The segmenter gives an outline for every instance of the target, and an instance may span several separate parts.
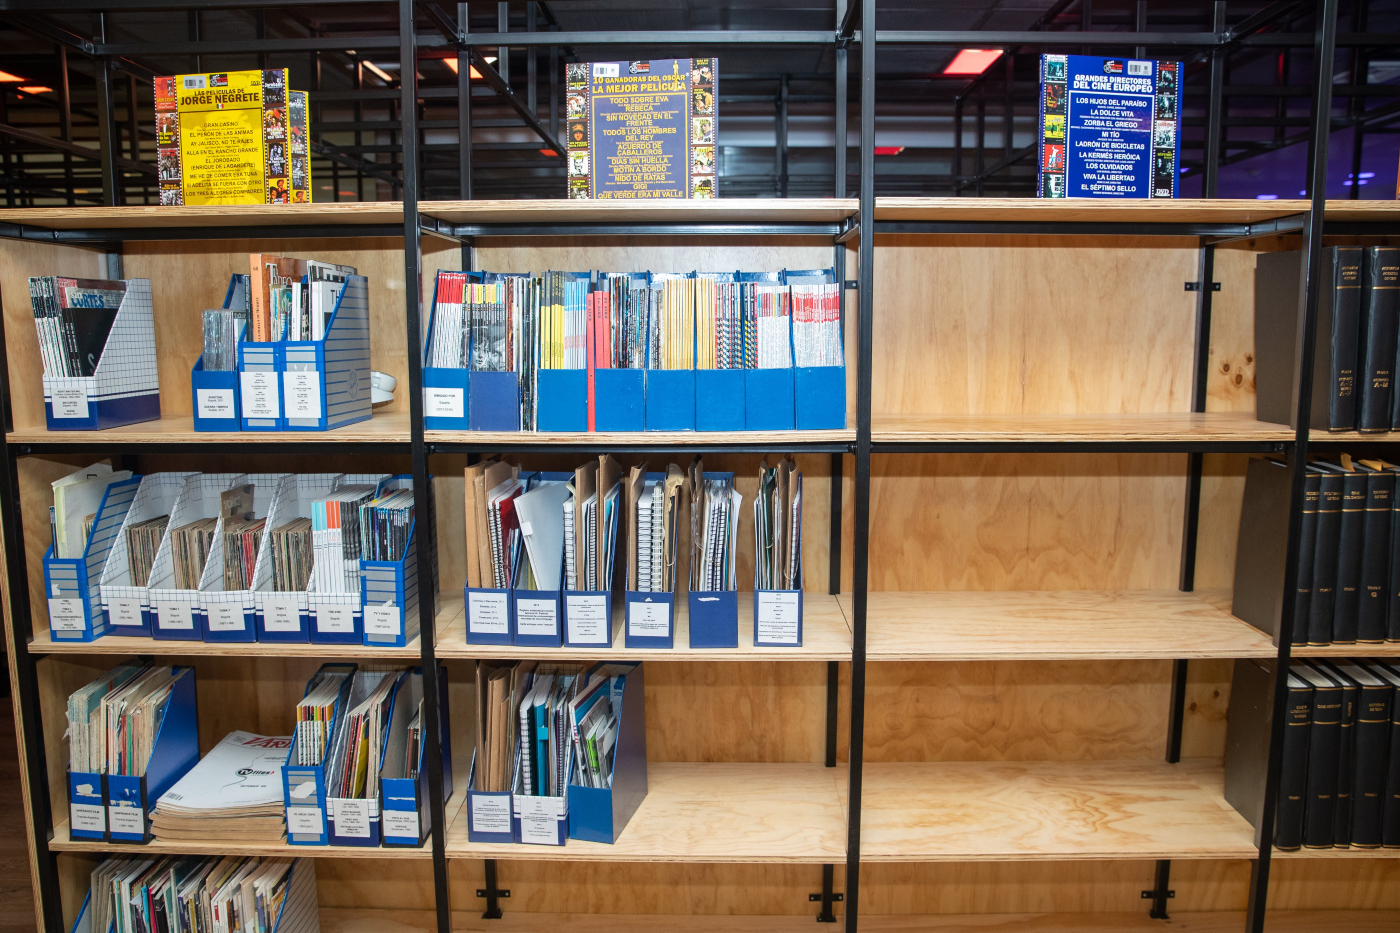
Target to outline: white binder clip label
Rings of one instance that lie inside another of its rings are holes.
[[[51,630],[59,632],[82,632],[86,624],[81,600],[77,598],[48,598],[48,606]]]
[[[416,810],[385,810],[383,814],[383,832],[386,837],[418,839],[419,835],[419,818]]]
[[[54,419],[85,419],[89,417],[89,400],[86,387],[81,385],[76,387],[54,388],[51,392],[51,401]]]
[[[517,598],[517,634],[551,637],[558,635],[557,603],[551,599],[525,599]]]
[[[349,605],[334,604],[320,605],[316,611],[316,617],[317,631],[324,633],[352,633],[354,629],[354,607]]]
[[[208,613],[208,626],[211,631],[243,631],[245,627],[245,621],[244,610],[241,604],[225,603],[214,603],[209,606]]]
[[[177,602],[156,603],[154,607],[157,614],[157,626],[163,630],[190,630],[194,628],[192,608],[189,603]]]
[[[139,599],[131,598],[112,598],[107,607],[109,623],[114,626],[139,626],[143,624],[143,616],[142,607]]]
[[[607,645],[609,620],[608,605],[608,597],[603,595],[576,595],[566,593],[566,624],[570,643]]]
[[[196,398],[199,417],[207,419],[231,419],[237,417],[234,402],[234,392],[230,389],[197,389]]]
[[[105,819],[105,809],[100,805],[91,805],[72,803],[70,807],[70,817],[72,829],[98,833],[104,832],[106,828]]]
[[[426,417],[465,418],[465,391],[460,388],[450,388],[424,387],[424,413]]]
[[[295,632],[300,630],[300,609],[296,597],[288,598],[265,598],[263,608],[263,626],[265,631],[272,632]]]
[[[242,417],[251,419],[272,418],[280,417],[280,392],[276,373],[268,371],[245,371],[240,373]]]
[[[391,604],[386,604],[382,606],[373,606],[367,607],[365,617],[365,633],[369,635],[377,635],[394,637],[402,634],[401,610]]]
[[[145,827],[144,820],[144,814],[139,807],[108,806],[111,832],[138,835],[143,835]]]
[[[491,592],[468,592],[468,622],[471,632],[481,634],[497,634],[504,635],[509,633],[508,606],[508,594]]]
[[[627,607],[627,615],[628,633],[634,637],[666,637],[670,632],[670,603],[659,602],[628,602]]]
[[[283,374],[284,389],[286,401],[285,417],[289,418],[306,419],[319,419],[322,413],[320,372],[315,371],[288,371]]]
[[[321,835],[325,830],[321,808],[308,806],[291,806],[286,809],[287,824],[289,833]]]
[[[503,794],[497,795],[473,794],[471,798],[471,808],[470,817],[472,830],[484,833],[511,833],[511,818],[510,795]]]

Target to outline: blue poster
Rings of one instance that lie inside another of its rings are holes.
[[[572,198],[626,199],[714,198],[716,169],[717,61],[713,59],[669,59],[644,61],[579,63],[568,65],[568,194]]]
[[[1172,198],[1177,194],[1180,141],[1180,63],[1073,55],[1042,55],[1041,80],[1038,193],[1039,197]]]

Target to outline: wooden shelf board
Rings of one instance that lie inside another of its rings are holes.
[[[455,223],[470,224],[722,222],[745,223],[837,222],[856,214],[860,203],[855,199],[759,199],[674,200],[654,201],[549,199],[517,200],[425,201],[419,203],[419,214]]]
[[[868,594],[868,660],[875,661],[1031,660],[1273,657],[1276,651],[1266,635],[1189,593],[1172,590],[1062,590],[1058,591],[876,592]],[[850,593],[838,597],[848,618],[852,616]]]
[[[403,223],[403,203],[396,202],[327,202],[287,205],[245,205],[76,207],[0,210],[0,221],[51,229],[71,230],[75,229],[228,227],[285,225],[290,226]],[[214,238],[228,238],[228,233],[215,231]]]
[[[681,446],[698,448],[741,445],[761,446],[781,450],[787,447],[808,444],[831,444],[854,443],[856,436],[855,428],[843,430],[778,431],[768,432],[502,432],[429,430],[424,433],[429,444],[496,445],[514,445],[520,447],[579,445],[607,446],[623,448],[634,447]]]
[[[845,769],[805,763],[649,763],[648,794],[614,845],[570,839],[565,847],[469,843],[465,807],[460,807],[447,832],[448,857],[637,862],[767,863],[844,863],[846,856]]]
[[[1400,204],[1395,201],[1367,200],[1327,200],[1325,206],[1325,220],[1355,222],[1400,222]]]
[[[157,839],[143,846],[119,843],[74,840],[69,837],[69,822],[65,820],[55,828],[53,836],[48,845],[51,851],[137,854],[142,853],[190,855],[229,855],[291,858],[304,856],[321,857],[383,859],[413,859],[432,860],[431,847],[427,844],[420,848],[404,848],[289,845],[285,843],[189,842],[163,842]]]
[[[875,202],[875,221],[984,221],[1158,223],[1251,223],[1306,212],[1311,207],[1308,200],[1199,199],[1127,200],[1100,199],[960,198],[879,197]]]
[[[1103,859],[1164,859],[1249,858],[1257,855],[1250,824],[1223,800],[1223,771],[1215,761],[1186,761],[1175,765],[1157,761],[1098,761],[865,763],[862,814],[862,860],[896,862]]]
[[[872,415],[872,439],[874,443],[1045,441],[1049,442],[1097,442],[1288,441],[1295,435],[1287,426],[1260,422],[1247,413],[1202,413],[1164,412],[1160,413],[1084,414],[876,414]]]
[[[395,658],[415,661],[420,658],[420,640],[415,638],[403,648],[354,645],[265,643],[241,643],[161,640],[137,636],[108,636],[89,642],[54,642],[47,630],[35,635],[29,645],[29,652],[37,654],[199,656],[350,658]]]
[[[17,428],[6,435],[7,443],[96,445],[101,444],[242,443],[264,445],[317,442],[334,443],[409,443],[409,414],[405,411],[377,414],[369,420],[326,432],[304,431],[250,432],[194,432],[192,415],[186,414],[167,415],[156,421],[127,425],[100,431],[50,431],[41,426]]]
[[[1375,643],[1317,646],[1294,646],[1291,650],[1292,657],[1342,657],[1349,658],[1400,657],[1400,642]],[[1228,587],[1196,590],[1195,595],[1228,614],[1232,606],[1232,590]],[[1269,643],[1269,656],[1276,656],[1276,650],[1272,642],[1273,637],[1241,621]]]
[[[1400,848],[1357,849],[1353,848],[1343,849],[1302,849],[1287,851],[1274,848],[1271,858],[1293,860],[1304,859],[1349,860],[1400,859]]]
[[[738,648],[689,648],[688,601],[683,597],[676,603],[676,627],[673,650],[624,648],[624,608],[619,605],[613,610],[613,646],[592,648],[535,648],[470,644],[465,643],[465,615],[462,596],[444,597],[435,627],[440,634],[436,647],[437,657],[537,659],[692,661],[796,661],[849,660],[852,652],[852,633],[845,614],[833,595],[804,593],[803,645],[797,648],[753,646],[753,597],[751,592],[739,592],[738,597]]]
[[[813,911],[795,916],[769,915],[763,916],[552,913],[522,911],[514,907],[511,899],[502,902],[503,916],[496,919],[484,919],[480,910],[454,912],[452,922],[453,931],[479,931],[487,933],[556,933],[562,929],[575,933],[611,933],[632,931],[648,933],[663,929],[675,933],[766,933],[773,931],[811,932]],[[436,912],[360,909],[323,908],[319,909],[321,933],[437,933]],[[867,921],[863,916],[860,924],[865,928]]]

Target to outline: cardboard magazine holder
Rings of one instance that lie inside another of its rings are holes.
[[[191,371],[191,395],[194,430],[198,432],[237,431],[241,430],[239,396],[239,371],[208,371],[204,369],[204,356],[202,352]],[[248,275],[232,274],[222,309],[242,308],[246,306],[247,285]],[[240,327],[236,339],[234,360],[238,359],[237,346],[242,343],[243,331]]]
[[[193,667],[174,667],[177,674],[163,710],[143,776],[105,774],[107,806],[108,841],[143,844],[151,840],[149,813],[161,796],[199,761],[199,749],[195,673]]]
[[[282,342],[279,362],[283,413],[283,431],[327,431],[370,419],[372,412],[370,372],[370,333],[367,277],[349,274],[340,290],[323,338],[319,340]]]
[[[743,368],[705,369],[696,367],[695,374],[695,431],[735,432],[744,430],[745,377]],[[699,273],[697,277],[727,283],[743,281],[742,274],[730,273]]]
[[[287,825],[287,842],[291,845],[329,845],[326,760],[316,765],[301,765],[296,763],[297,746],[295,740],[282,770],[284,797]],[[302,696],[307,696],[323,675],[330,673],[343,673],[347,675],[342,682],[333,710],[328,735],[334,736],[340,717],[348,712],[348,697],[358,665],[350,663],[322,664],[308,684]]]
[[[360,561],[363,644],[367,646],[404,647],[420,634],[420,571],[417,550],[416,517],[410,528],[403,556],[397,561]],[[380,495],[395,489],[412,489],[411,475],[397,475],[382,481]],[[436,541],[430,526],[425,525],[425,533],[429,534],[431,566],[428,570],[435,581],[437,572]],[[434,618],[439,608],[438,591],[434,586]],[[432,478],[430,474],[428,492],[430,502],[433,495]]]
[[[433,299],[428,311],[428,321],[423,342],[424,365],[422,371],[424,394],[423,402],[424,426],[426,430],[469,430],[468,408],[470,367],[469,351],[462,368],[428,367],[427,353],[439,322],[437,312],[439,283],[435,275]],[[464,272],[468,282],[482,282],[482,272]]]
[[[589,431],[588,406],[588,369],[585,345],[585,362],[576,368],[538,368],[537,373],[537,430],[544,432],[585,432]],[[594,276],[587,272],[567,272],[561,274],[566,283],[590,283]]]
[[[629,648],[649,648],[670,649],[674,647],[676,593],[659,591],[639,591],[634,589],[636,583],[625,570],[627,576],[624,597],[624,647]],[[645,482],[661,482],[664,486],[666,474],[661,472],[648,472],[645,477]],[[681,583],[677,574],[677,587]]]
[[[364,591],[361,576],[362,561],[353,568],[355,580],[352,588],[342,591],[321,591],[317,589],[314,573],[307,589],[307,601],[310,618],[309,639],[312,644],[345,645],[364,645]],[[381,495],[389,488],[390,479],[379,482],[375,496]]]
[[[561,647],[564,643],[564,629],[561,586],[559,590],[529,590],[517,587],[511,592],[511,644],[524,647]],[[573,480],[573,474],[565,472],[536,472],[523,477],[527,492],[545,483],[565,483]],[[528,554],[522,554],[522,565],[529,560]],[[561,568],[563,558],[561,551]]]
[[[639,432],[645,430],[645,368],[617,368],[598,364],[595,358],[592,374],[592,390],[593,430],[600,432]],[[631,287],[645,288],[651,279],[649,273],[630,273],[618,277],[625,278]]]
[[[846,428],[846,371],[844,363],[839,366],[817,367],[794,366],[794,425],[797,430],[840,430]],[[784,281],[789,284],[816,283],[835,283],[834,269],[820,270],[784,270]],[[844,325],[840,332],[844,340]],[[844,343],[842,351],[844,361]]]
[[[781,590],[756,590],[754,594],[754,638],[753,643],[755,647],[801,647],[803,640],[803,594],[801,589]]]
[[[48,612],[50,637],[52,641],[90,642],[112,632],[100,598],[100,581],[114,544],[122,535],[124,522],[143,478],[134,476],[126,480],[110,484],[106,489],[84,546],[83,556],[78,558],[57,558],[52,543],[43,557],[44,580]]]
[[[512,784],[515,789],[511,796],[513,842],[517,844],[564,846],[569,838],[568,799],[567,789],[557,796],[528,794],[523,781],[522,750],[517,746]],[[563,766],[565,775],[573,772],[573,743],[568,741]]]
[[[694,369],[668,369],[650,368],[645,371],[646,403],[646,416],[645,431],[695,431],[696,402]]]
[[[382,839],[384,847],[422,847],[432,827],[432,810],[429,804],[426,743],[420,739],[417,749],[416,777],[389,777],[404,773],[403,765],[413,748],[408,739],[408,725],[418,710],[423,693],[422,667],[409,670],[407,682],[400,689],[402,699],[396,699],[385,744],[386,750],[381,778]],[[450,799],[452,792],[452,775],[447,676],[446,667],[438,666],[439,697],[438,701],[443,779],[443,800]]]
[[[609,844],[615,843],[646,796],[648,789],[646,738],[644,665],[638,662],[626,675],[612,679],[610,700],[620,711],[609,784],[606,788],[585,787],[571,782],[567,790],[569,838]]]
[[[151,570],[148,589],[151,609],[151,635],[158,640],[177,640],[200,641],[203,637],[202,606],[200,590],[176,588],[173,531],[197,520],[218,517],[220,509],[220,493],[249,482],[247,475],[240,473],[195,473],[188,477],[174,503],[164,535]]]
[[[469,775],[466,806],[468,823],[468,841],[475,843],[514,843],[512,794],[508,792],[485,792],[476,790],[476,756],[474,750]]]
[[[505,588],[476,588],[463,587],[467,622],[466,629],[466,643],[480,645],[512,645],[514,611],[512,603],[513,590]]]
[[[563,591],[564,646],[583,648],[611,647],[613,643],[613,608],[618,570],[616,555],[618,536],[617,527],[625,504],[623,495],[619,493],[618,506],[610,520],[612,524],[611,539],[614,553],[608,556],[610,571],[607,588],[596,590]]]
[[[203,641],[211,643],[228,642],[257,642],[256,604],[253,586],[232,590],[224,590],[224,531],[226,519],[221,515],[201,578],[198,596],[199,616]],[[246,481],[254,486],[253,517],[266,519],[282,482],[291,474],[249,474]],[[258,560],[269,543],[266,524],[259,536],[258,551],[254,558],[254,583]]]
[[[150,280],[146,279],[127,279],[125,292],[92,377],[42,376],[47,429],[51,431],[102,430],[123,425],[160,420],[160,401]]]
[[[326,801],[330,845],[358,847],[380,847],[382,839],[381,795],[370,795],[364,797],[351,798],[327,796]],[[409,678],[408,671],[398,673],[391,688],[389,718],[381,727],[386,735],[403,687]],[[345,708],[346,714],[366,698],[372,688],[367,684],[352,686]],[[367,762],[370,773],[377,775],[382,772],[387,746],[382,735],[379,760]],[[362,686],[363,692],[357,691],[356,686]]]
[[[521,385],[519,372],[478,370],[473,368],[468,377],[468,429],[474,431],[517,432],[522,429],[521,414]],[[489,284],[524,275],[517,273],[498,273],[482,272],[480,281]],[[469,361],[476,349],[469,346]]]
[[[242,431],[281,431],[285,429],[282,393],[283,345],[281,341],[258,342],[247,339],[238,343],[239,424]]]
[[[769,369],[744,369],[744,430],[753,431],[793,430],[794,425],[792,368]],[[781,284],[781,272],[736,273],[737,281],[772,285]],[[789,346],[791,338],[789,317]]]
[[[114,540],[101,574],[99,588],[103,613],[111,635],[151,636],[154,614],[151,608],[148,585],[138,586],[133,584],[127,536],[127,529],[134,525],[170,514],[188,478],[197,474],[190,472],[164,472],[144,475],[118,534]]]
[[[692,589],[698,568],[690,566],[690,582],[688,586],[688,645],[692,648],[736,648],[738,644],[738,619],[737,590],[699,591]],[[733,479],[733,473],[707,471],[702,475],[706,479]],[[739,521],[736,514],[734,521]]]

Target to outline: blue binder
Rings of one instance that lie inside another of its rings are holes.
[[[480,645],[512,645],[512,621],[514,617],[512,602],[513,591],[509,589],[478,588],[464,587],[464,595],[466,615],[466,643]]]
[[[44,557],[43,564],[51,640],[89,642],[110,633],[111,629],[100,599],[99,583],[115,541],[120,537],[123,525],[142,480],[139,475],[109,485],[100,504],[81,558],[58,559],[51,544]]]
[[[296,763],[297,748],[294,741],[282,773],[287,825],[287,842],[291,845],[327,845],[329,841],[327,810],[326,761],[318,765],[300,765]],[[330,735],[334,735],[341,715],[348,712],[346,705],[357,665],[352,663],[323,664],[308,683],[303,695],[308,695],[325,673],[345,673],[330,725]]]
[[[367,277],[349,274],[340,291],[323,339],[308,341],[283,341],[280,363],[285,431],[325,431],[370,419],[372,406],[370,376],[370,339]]]
[[[193,667],[174,667],[177,674],[169,695],[143,776],[106,774],[109,841],[144,844],[151,840],[149,813],[161,796],[199,761],[199,748],[195,674]]]
[[[645,369],[598,368],[594,371],[595,429],[599,432],[639,432],[645,429]]]
[[[423,690],[422,668],[414,668],[409,672],[406,684],[401,689],[407,702],[396,701],[386,744],[385,766],[381,781],[383,845],[387,847],[418,847],[423,845],[432,826],[432,810],[429,804],[427,781],[426,743],[420,743],[415,778],[387,776],[391,767],[395,767],[408,752],[407,727],[419,705]],[[438,701],[443,779],[443,799],[450,799],[452,792],[452,774],[447,676],[446,667],[438,666],[439,697]]]
[[[737,591],[692,591],[688,593],[689,648],[736,648],[738,643],[737,632],[737,618],[738,614]]]
[[[568,789],[569,838],[610,844],[614,844],[648,793],[645,715],[645,686],[643,664],[637,663],[627,675],[614,679],[611,701],[621,707],[610,784],[607,788],[590,788],[570,783]]]
[[[745,429],[749,431],[784,431],[793,430],[795,426],[794,376],[792,368],[745,369]]]
[[[696,396],[695,369],[681,370],[647,369],[646,374],[646,431],[695,431],[696,419]]]
[[[627,578],[624,596],[624,647],[629,648],[652,648],[671,649],[674,645],[675,617],[675,594],[671,592],[638,591],[633,589],[637,581]],[[666,474],[661,472],[648,472],[645,477],[645,482],[664,482]]]
[[[468,389],[468,429],[475,431],[512,432],[522,430],[520,373],[513,371],[498,372],[474,370],[469,374]],[[487,284],[523,275],[519,273],[497,273],[483,272],[480,279]]]
[[[239,371],[205,371],[202,353],[191,372],[191,396],[194,430],[198,432],[240,431],[239,382]],[[248,275],[233,274],[222,307],[228,309],[245,307]],[[235,356],[237,343],[242,343],[243,330],[240,326],[236,339]]]
[[[476,790],[476,759],[474,751],[468,785],[466,806],[468,823],[468,841],[475,843],[514,843],[512,794],[508,792],[484,792]]]
[[[404,557],[397,561],[361,561],[361,588],[364,611],[363,637],[365,646],[404,647],[420,634],[419,592],[419,573],[414,536],[416,532],[416,521],[411,525]]]

